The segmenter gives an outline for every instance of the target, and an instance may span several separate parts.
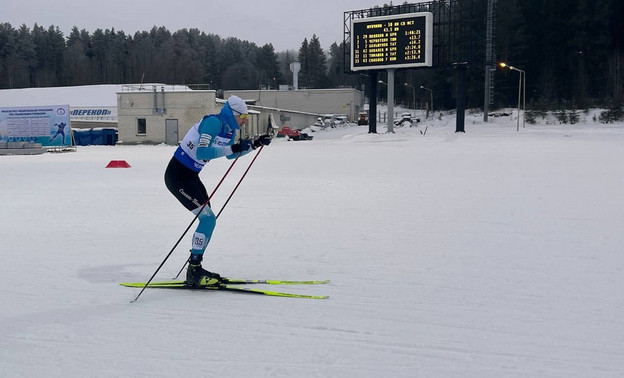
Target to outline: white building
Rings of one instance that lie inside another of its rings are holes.
[[[253,101],[255,105],[268,108],[294,110],[301,112],[320,114],[346,115],[351,122],[357,121],[359,112],[364,111],[364,93],[358,90],[351,88],[341,88],[337,89],[310,89],[288,90],[236,90],[224,91],[225,99],[231,95],[236,95],[248,101]],[[310,125],[294,124],[290,127],[299,128],[303,128]]]
[[[219,112],[225,100],[218,99],[215,90],[192,90],[184,85],[143,84],[139,85],[100,85],[65,87],[0,90],[0,106],[70,105],[71,129],[90,128],[117,128],[119,144],[149,144],[164,143],[176,145],[189,129],[205,115]],[[317,118],[328,114],[345,115],[350,121],[355,121],[364,104],[364,93],[355,89],[337,89],[263,90],[233,90],[224,92],[225,99],[232,95],[237,95],[246,101],[250,110],[250,117],[242,135],[248,137],[265,133],[270,113],[279,127],[288,126],[293,129],[302,129],[314,124]]]
[[[124,86],[124,90],[118,93],[118,129],[119,143],[127,144],[144,143],[164,143],[175,145],[195,123],[199,121],[204,115],[218,113],[225,101],[216,98],[216,90],[191,90],[183,86],[174,87],[162,85],[153,85],[140,88],[133,86]],[[265,133],[270,113],[279,127],[288,126],[294,129],[302,129],[313,124],[319,116],[327,114],[338,114],[345,115],[351,120],[356,120],[358,114],[363,108],[364,94],[356,89],[317,89],[284,91],[268,90],[254,90],[224,91],[224,99],[228,98],[232,95],[237,95],[246,101],[250,110],[249,120],[243,131],[243,136],[248,137]]]

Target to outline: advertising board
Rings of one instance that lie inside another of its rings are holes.
[[[0,108],[0,142],[4,143],[19,142],[40,143],[43,147],[54,146],[72,146],[71,137],[69,105],[52,105],[48,106],[14,107]]]

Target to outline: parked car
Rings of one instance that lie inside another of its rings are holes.
[[[412,116],[411,113],[402,113],[400,118],[394,120],[394,124],[397,126],[403,126],[407,124],[411,127],[413,123],[417,123],[421,121],[418,119],[412,120]]]
[[[334,120],[334,115],[332,114],[327,114],[323,116],[323,122],[326,128],[327,127],[335,127]]]
[[[367,112],[360,112],[358,116],[358,120],[357,124],[360,125],[367,125],[369,124]]]
[[[342,116],[335,116],[333,121],[334,123],[334,127],[344,125],[347,123],[348,123],[348,117],[346,116],[340,115]]]
[[[289,140],[295,140],[293,141],[304,140],[311,140],[314,138],[306,133],[301,133],[300,130],[295,129],[291,129],[290,127],[285,126],[280,130],[278,131],[277,136],[278,137],[285,137]]]

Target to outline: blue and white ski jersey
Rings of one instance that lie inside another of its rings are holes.
[[[225,156],[232,158],[236,156],[232,151],[231,147],[236,137],[236,129],[230,127],[227,122],[222,122],[218,115],[209,115],[204,117],[201,121],[195,124],[184,137],[174,155],[179,161],[193,171],[200,172],[208,160]]]

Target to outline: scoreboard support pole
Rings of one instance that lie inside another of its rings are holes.
[[[456,118],[456,132],[465,132],[465,99],[466,95],[465,84],[465,79],[467,68],[467,63],[463,62],[461,63],[455,63],[457,71],[457,95]]]
[[[377,97],[378,79],[377,70],[371,70],[369,73],[370,82],[369,89],[369,133],[377,133],[376,127],[377,113]]]
[[[387,98],[388,102],[387,107],[388,111],[387,120],[387,133],[394,133],[393,127],[394,125],[394,105],[395,99],[394,101],[395,85],[395,69],[387,69],[387,81],[388,79],[387,88]]]

